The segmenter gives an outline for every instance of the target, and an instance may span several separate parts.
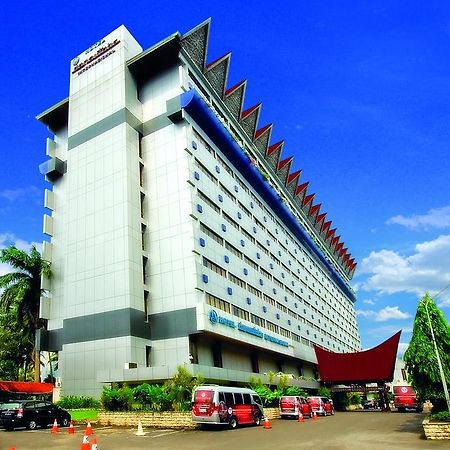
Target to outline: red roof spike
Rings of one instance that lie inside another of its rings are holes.
[[[243,80],[241,81],[235,85],[231,87],[225,91],[225,95],[227,96],[231,94],[238,89],[243,85],[246,84],[247,80]]]
[[[230,57],[232,52],[228,52],[224,55],[218,58],[212,62],[206,65],[206,70],[210,69],[219,63],[223,60]]]
[[[298,170],[289,174],[287,180],[287,184],[289,184],[293,182],[296,178],[300,176],[302,171],[300,170]]]
[[[326,221],[328,222],[324,222],[324,224],[322,226],[321,231],[326,234],[328,235],[328,232],[330,227],[332,223],[332,221]]]
[[[262,103],[261,102],[253,106],[242,112],[241,117],[241,119],[245,119],[247,117],[254,111],[261,106]]]
[[[273,153],[280,147],[284,144],[284,140],[283,140],[269,146],[267,150],[267,155],[269,156]]]
[[[310,208],[309,215],[312,216],[312,215],[317,213],[320,209],[321,205],[320,203],[315,205]]]
[[[337,228],[335,228],[333,229],[328,231],[327,234],[327,239],[331,240],[334,239],[334,236],[337,230]]]
[[[317,224],[324,220],[326,216],[327,213],[321,213],[323,214],[318,214],[317,218],[316,219],[315,224]]]
[[[305,196],[305,198],[303,199],[303,203],[302,205],[303,207],[309,204],[310,202],[311,204],[313,199],[315,195],[316,194],[312,194]]]
[[[348,262],[350,257],[350,254],[346,253],[343,258],[344,263],[348,266]]]
[[[332,239],[331,244],[332,242],[332,246],[336,246],[339,241],[340,237],[341,236],[336,236]]]
[[[273,124],[269,124],[259,129],[255,132],[255,140],[257,139],[273,126]]]
[[[337,252],[341,252],[340,251],[342,248],[344,244],[343,242],[339,242],[335,247]]]
[[[291,156],[279,162],[277,166],[277,170],[282,170],[288,164],[293,160],[293,156]]]
[[[352,266],[354,262],[354,258],[350,259],[347,261],[348,266],[350,267]]]
[[[301,184],[296,187],[295,195],[298,195],[304,192],[307,188],[309,184],[309,182],[306,182]]]

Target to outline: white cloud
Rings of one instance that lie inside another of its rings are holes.
[[[413,215],[408,217],[401,215],[394,216],[387,220],[386,224],[396,224],[404,226],[407,228],[414,230],[422,229],[427,230],[431,228],[445,228],[450,227],[450,206],[446,206],[441,208],[430,209],[426,214],[420,215]]]
[[[409,313],[401,311],[398,306],[386,306],[386,307],[377,312],[372,310],[357,310],[356,313],[359,316],[373,318],[377,322],[383,322],[389,320],[402,320],[407,319],[412,317]]]
[[[374,301],[370,299],[365,299],[367,300],[363,300],[363,303],[370,305],[375,305],[375,302]]]
[[[368,274],[367,278],[359,283],[360,287],[364,290],[390,294],[401,292],[411,292],[421,296],[428,291],[431,295],[435,294],[450,283],[450,235],[441,235],[437,239],[417,244],[415,248],[415,253],[410,256],[403,256],[396,252],[384,249],[378,252],[371,252],[369,256],[363,259],[361,265],[359,275]],[[441,296],[440,301],[448,307],[450,291],[445,295]]]
[[[41,195],[41,190],[34,186],[28,186],[30,187],[11,189],[5,189],[0,191],[0,198],[3,198],[12,202],[16,200],[21,197],[25,197]]]

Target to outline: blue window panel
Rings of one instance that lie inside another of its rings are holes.
[[[275,232],[278,236],[278,229],[276,227]]]
[[[200,213],[204,212],[203,211],[203,207],[199,204],[197,204],[197,211]]]
[[[298,304],[296,303],[294,303],[295,308],[298,308]]]
[[[267,222],[267,218],[265,215],[263,218],[264,222]]]
[[[248,305],[250,305],[252,302],[253,301],[249,298],[246,299]]]
[[[242,214],[239,212],[238,211],[237,216],[239,219],[242,219]]]
[[[288,325],[291,325],[291,321],[292,320],[288,319]]]
[[[260,253],[256,253],[256,255],[257,259],[261,259],[261,257]]]
[[[231,287],[228,287],[227,289],[227,293],[230,295],[234,294],[233,293],[233,291]]]
[[[243,270],[244,275],[248,275],[248,270],[249,269],[245,268]]]
[[[267,307],[265,306],[263,306],[263,312],[266,313],[267,311]]]
[[[250,202],[250,206],[253,210],[254,206],[254,203],[252,202]]]
[[[265,284],[264,283],[262,279],[259,279],[259,284],[261,285]]]
[[[272,270],[274,268],[273,263],[270,263],[269,266]]]
[[[192,141],[192,145],[191,143],[193,149],[196,150],[197,149],[197,145],[196,141]]]
[[[220,173],[220,167],[216,165],[215,168],[216,172],[219,173]]]
[[[223,202],[223,197],[220,193],[218,196],[219,201],[222,202]]]
[[[283,278],[285,278],[285,275],[283,271],[281,274],[282,279]]]
[[[270,246],[270,241],[268,240],[266,240],[267,245]]]
[[[202,275],[202,279],[204,283],[208,283],[209,280],[208,275],[204,274]]]
[[[288,260],[288,261],[289,266],[293,265],[292,264],[291,260]]]
[[[242,240],[240,242],[242,247],[243,246],[244,247],[245,246],[245,242],[246,241]]]
[[[276,294],[277,292],[276,288],[273,288],[273,293]]]
[[[287,303],[288,301],[288,297],[286,296],[284,296],[284,299]]]
[[[294,281],[291,282],[292,286],[296,286],[295,285]]]
[[[280,317],[280,314],[278,313],[277,312],[276,317],[279,321]]]
[[[196,180],[200,180],[200,174],[198,172],[194,172],[194,177]]]
[[[282,255],[281,251],[278,251],[278,255],[281,256]]]
[[[257,233],[257,231],[256,227],[253,227],[253,232],[256,233]]]
[[[221,225],[222,231],[224,231],[224,233],[227,229],[226,225],[224,224]]]
[[[299,324],[298,326],[298,330],[301,330],[301,326]]]
[[[201,247],[205,247],[206,245],[205,239],[201,238],[199,239],[199,243]]]
[[[229,256],[227,255],[224,256],[224,261],[227,263],[229,263]]]
[[[239,192],[239,189],[237,185],[235,185],[234,188],[235,192]]]

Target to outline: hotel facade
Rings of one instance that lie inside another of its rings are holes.
[[[272,125],[258,126],[261,104],[244,108],[246,81],[227,87],[230,53],[207,64],[209,20],[183,35],[177,32],[145,51],[123,25],[70,61],[70,96],[37,117],[53,134],[47,141],[47,161],[40,167],[51,187],[45,191],[44,233],[52,238],[43,245],[43,258],[51,262],[52,278],[41,280],[46,291],[41,300],[41,317],[47,320],[47,329],[38,331],[39,349],[59,352],[59,371],[63,395],[100,395],[103,383],[118,382],[136,383],[161,381],[169,378],[180,364],[216,383],[247,383],[251,375],[263,377],[270,372],[291,374],[292,383],[307,388],[318,388],[314,344],[336,352],[359,351],[360,343],[354,308],[355,295],[349,284],[356,265],[340,237],[301,178],[301,170],[291,171],[293,158],[282,156],[283,142],[271,143]]]

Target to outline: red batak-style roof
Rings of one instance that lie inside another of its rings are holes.
[[[345,384],[352,384],[382,382],[388,382],[393,380],[394,368],[401,331],[376,347],[365,351],[350,353],[337,353],[328,351],[316,346],[314,347],[317,359],[321,381],[326,383]]]
[[[53,390],[53,384],[49,383],[29,382],[7,381],[0,381],[0,391],[12,393],[38,394],[51,394]]]

